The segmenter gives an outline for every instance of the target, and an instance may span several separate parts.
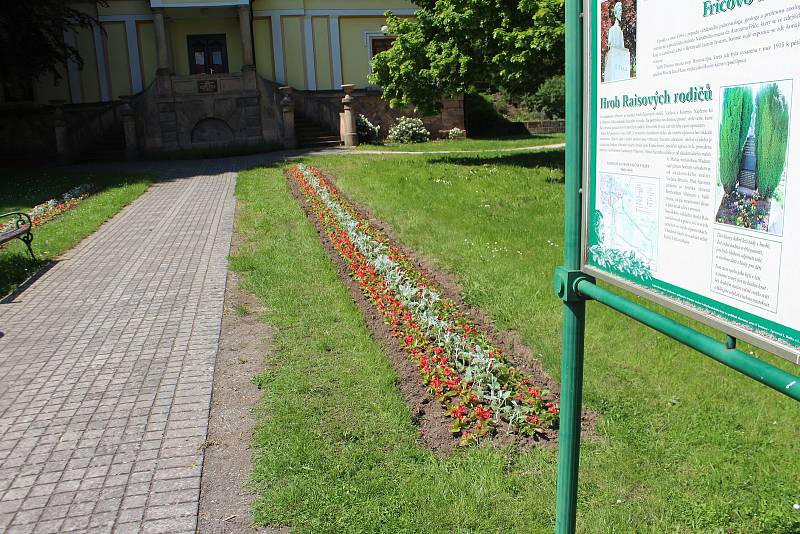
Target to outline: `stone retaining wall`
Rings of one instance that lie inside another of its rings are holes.
[[[377,91],[361,91],[353,91],[353,109],[356,114],[364,114],[372,123],[381,126],[380,135],[381,140],[386,137],[391,127],[397,119],[403,116],[419,116],[411,107],[400,109],[391,109],[382,98],[382,94]],[[447,132],[453,128],[465,129],[464,120],[464,104],[463,95],[456,98],[443,100],[443,108],[440,114],[430,116],[420,117],[433,138],[447,137]],[[326,92],[317,94],[318,98],[329,99],[339,104],[344,96],[344,92]]]
[[[565,120],[545,120],[543,121],[532,121],[522,122],[523,125],[528,132],[532,134],[540,134],[561,133],[565,132]]]
[[[57,121],[61,121],[67,133],[64,139],[66,150],[73,155],[79,154],[108,132],[120,126],[120,118],[116,112],[117,102],[104,103],[53,105],[25,104],[9,104],[0,106],[0,160],[21,162],[30,160],[43,161],[54,160],[58,154],[58,144],[56,132]]]

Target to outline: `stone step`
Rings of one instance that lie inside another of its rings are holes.
[[[341,142],[337,140],[338,141],[326,141],[304,142],[298,142],[298,147],[303,148],[316,148],[333,147],[337,147],[341,146]]]
[[[339,136],[329,135],[307,136],[297,135],[298,140],[315,141],[340,141]]]
[[[335,135],[330,132],[326,130],[318,129],[309,129],[305,130],[301,129],[301,130],[296,129],[295,131],[297,136],[328,136]]]
[[[306,148],[317,148],[336,147],[341,145],[341,140],[339,136],[334,134],[326,127],[309,118],[299,115],[295,117],[295,134],[298,146]]]

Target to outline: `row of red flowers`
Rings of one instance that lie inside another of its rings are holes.
[[[27,213],[31,220],[32,225],[35,227],[39,226],[66,212],[78,205],[79,201],[89,196],[94,186],[88,183],[84,183],[72,188],[58,198],[49,200],[35,206]],[[16,227],[16,220],[11,220],[0,227],[0,232],[8,231]]]
[[[290,176],[296,181],[312,212],[320,222],[337,253],[347,265],[350,276],[357,281],[364,294],[374,305],[411,360],[418,366],[422,380],[430,392],[444,407],[452,422],[451,431],[460,435],[462,444],[466,445],[493,434],[503,427],[509,432],[532,436],[558,424],[558,408],[546,391],[535,386],[530,378],[510,363],[501,350],[491,344],[477,325],[449,299],[442,296],[441,290],[393,243],[344,198],[319,169],[301,165],[290,169]]]

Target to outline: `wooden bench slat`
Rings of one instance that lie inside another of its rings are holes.
[[[4,233],[0,233],[0,243],[4,243],[16,238],[21,235],[28,233],[30,229],[29,229],[28,225],[24,225],[14,230]]]

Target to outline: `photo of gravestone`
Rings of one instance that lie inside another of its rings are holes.
[[[607,0],[601,4],[601,57],[602,83],[626,80],[636,77],[636,0]]]
[[[719,172],[717,186],[718,209],[715,222],[769,233],[782,236],[785,205],[786,170],[792,85],[791,79],[723,88],[720,119],[719,156]]]

